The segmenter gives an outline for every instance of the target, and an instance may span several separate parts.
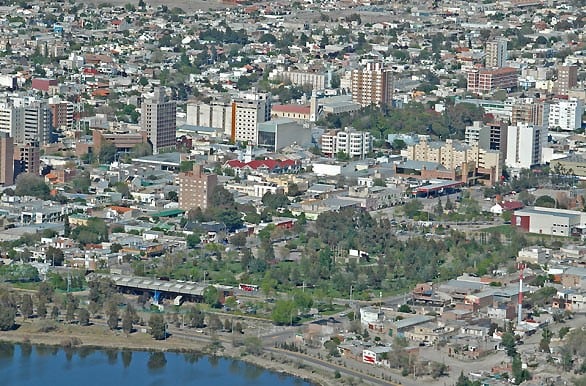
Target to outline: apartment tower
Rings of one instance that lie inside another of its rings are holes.
[[[145,131],[152,145],[154,154],[160,153],[161,151],[174,149],[176,144],[176,102],[169,100],[165,94],[164,89],[158,87],[154,93],[153,97],[144,101],[141,108],[141,128]]]
[[[209,207],[212,194],[217,185],[217,175],[204,173],[202,166],[195,163],[192,171],[179,173],[179,206],[181,209],[188,210],[194,209],[199,207],[203,211]]]
[[[351,88],[353,101],[364,107],[374,105],[379,107],[386,106],[391,106],[392,102],[393,90],[392,75],[390,71],[384,68],[383,64],[379,62],[368,62],[363,69],[353,70],[351,73]]]

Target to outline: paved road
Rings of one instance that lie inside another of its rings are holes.
[[[373,385],[401,385],[398,383],[380,379],[349,368],[303,354],[276,348],[265,348],[265,351],[288,357],[309,364],[314,367],[316,367],[330,371],[337,370],[342,375],[360,379],[360,380]],[[411,386],[410,384],[402,383],[404,385]]]

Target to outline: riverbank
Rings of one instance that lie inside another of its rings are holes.
[[[191,352],[207,355],[215,355],[208,349],[213,339],[207,335],[188,337],[171,334],[168,339],[157,341],[145,332],[134,332],[128,336],[121,331],[112,331],[102,325],[82,326],[66,324],[56,324],[56,329],[46,332],[38,332],[39,323],[25,321],[16,330],[0,332],[0,341],[19,344],[26,343],[36,345],[45,345],[65,348],[88,347],[99,349],[113,349],[139,351],[153,351],[176,352],[182,353]],[[273,354],[247,355],[242,347],[235,347],[225,339],[216,339],[222,345],[214,354],[220,357],[239,360],[273,372],[284,373],[302,379],[315,385],[326,386],[340,384],[333,380],[333,375],[328,375],[296,364],[286,358],[273,358]]]

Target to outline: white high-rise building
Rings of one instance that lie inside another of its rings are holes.
[[[578,99],[572,98],[568,100],[560,100],[550,105],[548,122],[549,128],[559,128],[566,131],[572,131],[581,128],[582,122],[582,116],[584,112],[584,105],[582,101]]]
[[[486,52],[485,63],[485,68],[501,68],[505,67],[506,62],[507,58],[507,40],[504,38],[498,38],[494,40],[486,43],[486,47],[485,52]]]
[[[254,90],[250,93],[242,93],[239,98],[232,99],[232,121],[231,136],[232,141],[246,141],[252,144],[258,144],[258,137],[257,124],[270,120],[271,110],[270,93],[259,93]]]
[[[47,103],[43,101],[36,101],[24,107],[24,124],[21,132],[18,132],[15,138],[15,142],[22,144],[26,144],[36,141],[42,146],[50,143],[52,128],[52,113]]]
[[[10,134],[16,144],[24,144],[32,142],[38,142],[41,147],[50,142],[53,127],[52,122],[52,114],[51,110],[46,102],[28,98],[15,98],[13,99],[6,99],[0,102],[0,131]]]
[[[10,137],[15,137],[17,132],[21,130],[20,128],[23,127],[24,119],[24,111],[23,107],[14,105],[13,101],[7,99],[0,102],[0,132],[4,132],[10,135]]]
[[[507,148],[506,152],[505,165],[512,168],[529,168],[534,165],[537,165],[541,163],[542,150],[547,140],[547,131],[545,127],[522,124],[509,126],[507,132]]]

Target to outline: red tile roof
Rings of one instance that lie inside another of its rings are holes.
[[[282,161],[270,159],[264,160],[254,160],[247,163],[237,160],[231,160],[225,163],[226,165],[232,168],[236,169],[249,168],[255,170],[262,168],[265,168],[269,170],[273,170],[277,168],[287,168],[296,165],[296,161],[292,160],[286,160]]]

